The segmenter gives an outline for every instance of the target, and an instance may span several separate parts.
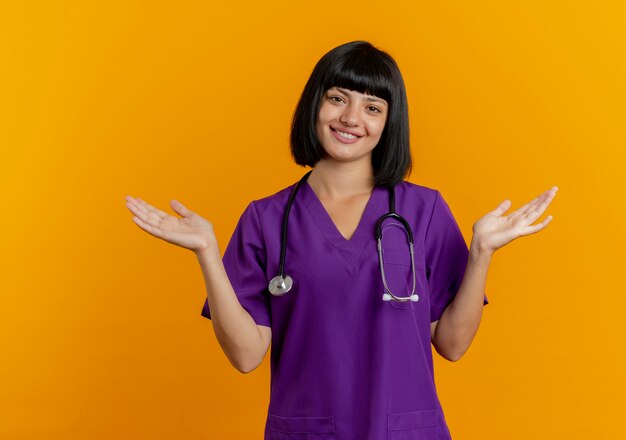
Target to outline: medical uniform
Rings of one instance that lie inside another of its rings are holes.
[[[305,182],[296,195],[289,217],[285,272],[294,279],[292,290],[280,297],[270,295],[267,283],[278,273],[282,219],[288,198],[296,183],[268,197],[251,202],[241,216],[223,256],[224,266],[240,302],[257,324],[272,327],[270,400],[265,429],[265,440],[443,440],[451,438],[435,388],[430,331],[431,322],[438,320],[455,295],[463,278],[468,258],[468,248],[448,205],[437,190],[404,181],[395,186],[395,211],[408,220],[414,234],[417,302],[385,302],[375,238],[375,221],[389,210],[389,193],[385,187],[374,187],[359,224],[350,241],[343,237],[309,184]],[[383,221],[383,253],[387,284],[396,296],[409,296],[412,286],[410,255],[406,236],[398,221],[390,218]],[[210,319],[210,311],[206,300],[201,315]]]

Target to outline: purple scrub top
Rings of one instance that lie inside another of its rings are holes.
[[[389,211],[389,190],[378,186],[374,188],[357,228],[349,241],[343,237],[307,181],[298,191],[290,212],[284,273],[293,277],[293,288],[282,297],[270,295],[268,281],[278,274],[282,220],[287,200],[296,183],[268,197],[248,203],[222,256],[225,269],[240,302],[257,324],[271,327],[271,391],[264,436],[264,440],[442,440],[451,438],[435,387],[431,344],[430,323],[438,320],[455,295],[463,278],[469,254],[467,245],[449,207],[437,190],[404,181],[395,186],[396,212],[407,219],[413,231],[418,302],[385,302],[375,237],[376,220]],[[386,219],[383,223],[383,254],[387,285],[396,296],[409,296],[412,286],[410,255],[406,235],[396,219]],[[206,299],[201,315],[211,319]]]

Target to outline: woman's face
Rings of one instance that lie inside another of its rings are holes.
[[[367,156],[371,156],[371,152],[378,143],[384,129],[388,112],[388,103],[381,98],[333,86],[324,93],[318,115],[316,129],[318,138],[327,154],[333,159],[344,162],[357,160]]]

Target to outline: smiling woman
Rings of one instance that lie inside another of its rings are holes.
[[[267,440],[296,440],[306,433],[308,439],[451,439],[433,382],[431,339],[444,309],[453,300],[467,263],[468,249],[454,219],[438,191],[404,181],[411,170],[407,100],[403,80],[395,61],[386,53],[363,41],[341,45],[323,56],[313,70],[294,113],[291,136],[291,150],[296,163],[313,168],[301,181],[267,197],[249,203],[224,254],[224,265],[240,302],[261,329],[271,328],[272,364],[271,392],[265,434]],[[385,255],[387,281],[384,285],[374,234],[386,208],[395,214],[396,206],[413,232],[410,246],[397,222],[384,221],[385,241],[378,244]],[[201,314],[208,318],[212,316],[208,300]],[[285,250],[289,257],[287,265],[288,277],[283,271]],[[259,365],[261,356],[248,364]],[[402,296],[391,298],[390,291]],[[413,241],[417,250],[413,258]]]
[[[221,258],[212,224],[174,200],[172,206],[183,218],[177,219],[138,199],[127,199],[136,223],[150,234],[196,252],[206,284],[207,296],[201,314],[211,320],[219,344],[235,368],[247,374],[259,366],[271,344],[271,391],[265,429],[265,440],[326,439],[451,440],[434,381],[432,346],[446,360],[457,361],[469,347],[478,328],[484,305],[488,303],[484,290],[491,253],[521,235],[532,234],[544,228],[551,217],[530,227],[547,207],[557,190],[553,188],[507,216],[502,215],[510,206],[507,200],[474,224],[470,250],[448,205],[438,190],[403,180],[411,171],[407,99],[402,76],[393,58],[367,42],[356,41],[333,48],[317,62],[293,114],[290,149],[297,164],[312,167],[299,182],[248,204]]]

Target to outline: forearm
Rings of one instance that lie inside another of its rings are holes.
[[[251,316],[241,305],[228,278],[219,251],[196,252],[205,281],[209,308],[211,313],[211,319],[216,336],[224,352],[234,367],[243,372],[248,372],[255,368],[264,355],[262,352],[263,342],[257,325]]]
[[[492,253],[480,250],[473,239],[470,248],[469,256],[464,278],[454,299],[444,311],[436,327],[433,343],[437,351],[449,360],[459,360],[468,349],[479,327],[483,311],[486,280]]]

